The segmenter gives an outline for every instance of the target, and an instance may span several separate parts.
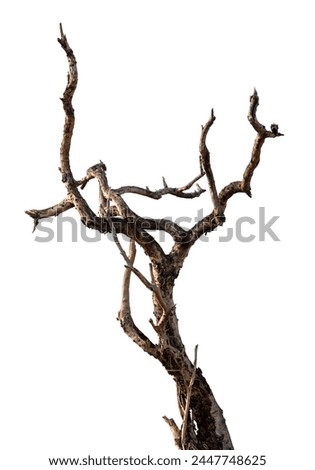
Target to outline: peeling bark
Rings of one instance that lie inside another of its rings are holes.
[[[25,212],[34,220],[34,231],[40,219],[57,215],[74,207],[77,211],[83,224],[102,233],[111,232],[115,242],[125,262],[121,304],[117,319],[126,334],[145,352],[157,359],[174,379],[177,390],[177,399],[182,421],[178,426],[172,418],[163,417],[171,429],[176,446],[180,449],[197,449],[225,450],[234,449],[221,407],[217,403],[211,390],[197,363],[197,350],[193,364],[189,358],[180,335],[173,293],[174,284],[193,244],[203,235],[214,230],[225,222],[225,210],[229,200],[235,193],[244,193],[251,198],[251,180],[260,160],[262,147],[266,139],[282,136],[277,124],[272,124],[270,132],[258,120],[256,114],[259,103],[258,95],[256,89],[250,99],[248,119],[256,134],[251,157],[241,180],[229,183],[218,193],[210,161],[210,153],[206,143],[207,135],[215,120],[214,110],[202,130],[199,143],[200,157],[200,173],[189,182],[181,187],[169,187],[163,176],[163,187],[156,191],[131,185],[113,189],[108,184],[106,165],[101,161],[89,168],[85,176],[79,180],[75,180],[71,170],[70,157],[71,142],[75,123],[75,116],[72,101],[78,82],[77,62],[60,24],[60,37],[58,41],[66,54],[69,66],[67,84],[62,98],[65,120],[60,151],[60,170],[67,194],[63,200],[46,209],[33,209]],[[199,198],[205,191],[196,183],[205,176],[207,180],[211,203],[213,208],[205,217],[189,229],[185,229],[177,224],[166,219],[156,219],[139,216],[131,209],[123,198],[124,194],[134,194],[158,200],[167,195],[182,198]],[[150,321],[156,340],[156,344],[144,334],[136,325],[132,316],[129,291],[131,274],[135,274],[147,289],[152,292],[153,313],[154,317]],[[92,178],[97,180],[99,189],[99,215],[95,214],[81,193]],[[147,279],[135,266],[136,245],[142,248],[149,258],[151,280]],[[149,234],[149,230],[168,232],[174,242],[171,251],[167,255],[158,242]],[[129,255],[125,252],[119,240],[119,233],[128,236],[130,240]]]

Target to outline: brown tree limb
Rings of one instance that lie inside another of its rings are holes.
[[[74,54],[68,43],[66,36],[63,31],[62,24],[60,24],[60,38],[58,38],[58,42],[64,50],[67,57],[69,66],[67,84],[61,100],[63,104],[63,108],[65,113],[65,119],[63,131],[63,135],[60,150],[60,170],[62,175],[62,179],[73,204],[80,214],[81,220],[88,227],[96,216],[78,190],[76,181],[74,179],[70,164],[70,152],[71,144],[75,122],[75,115],[72,100],[77,87],[78,79],[77,62]]]
[[[163,310],[163,314],[157,325],[155,325],[150,321],[156,332],[160,335],[163,327],[171,311],[170,307],[166,304],[161,291],[154,282],[150,282],[138,269],[134,267],[133,262],[131,262],[130,255],[128,257],[119,240],[114,226],[111,222],[111,218],[108,217],[110,225],[111,225],[112,233],[115,243],[120,253],[125,260],[126,264],[125,268],[130,269],[140,280],[144,284],[146,288],[154,293],[158,302]],[[132,245],[131,254],[135,253],[135,249]]]
[[[216,118],[215,118],[213,109],[212,108],[210,117],[205,126],[202,126],[202,130],[200,140],[199,148],[202,167],[207,177],[209,190],[213,205],[214,211],[215,216],[220,216],[221,214],[220,202],[218,196],[215,182],[210,162],[210,153],[208,149],[206,144],[206,140],[208,133]]]
[[[165,416],[162,417],[169,426],[173,435],[175,446],[180,450],[182,450],[181,443],[181,432],[180,430],[173,419]]]
[[[198,222],[192,227],[187,235],[186,241],[189,247],[193,245],[202,235],[211,232],[224,223],[225,219],[224,212],[226,208],[227,202],[235,193],[244,193],[251,197],[251,189],[250,185],[254,172],[260,161],[261,150],[266,138],[274,138],[284,135],[278,131],[278,127],[275,123],[272,126],[274,130],[268,131],[258,120],[256,114],[259,103],[259,97],[255,88],[254,92],[250,99],[250,105],[248,115],[248,120],[257,133],[253,146],[250,160],[244,172],[242,180],[233,182],[225,186],[220,192],[218,196],[219,206],[221,211],[219,217],[216,217],[216,212],[215,210]],[[213,122],[211,117],[204,129],[209,130]],[[211,172],[208,177],[209,187],[212,186]],[[207,160],[207,149],[203,149]],[[178,248],[175,243],[174,247],[178,252]],[[203,141],[205,143],[205,137],[202,133]],[[181,255],[186,256],[185,253]]]
[[[186,403],[184,413],[184,417],[182,425],[181,438],[181,444],[183,451],[185,448],[186,434],[187,430],[189,414],[190,407],[190,403],[192,391],[192,388],[195,380],[197,363],[198,345],[195,346],[194,361],[194,366],[190,382],[188,388],[187,392]]]
[[[140,347],[146,352],[154,357],[157,357],[157,348],[141,330],[136,326],[134,322],[131,314],[130,301],[130,281],[131,271],[130,267],[134,267],[133,266],[135,260],[136,252],[136,248],[134,240],[130,240],[129,249],[128,265],[125,270],[123,278],[122,297],[121,304],[117,319],[119,320],[121,326],[126,334]]]
[[[72,185],[74,181],[70,165],[70,158],[69,160],[71,144],[75,120],[74,110],[72,104],[72,99],[77,87],[78,79],[77,63],[73,52],[69,45],[66,37],[63,31],[62,24],[60,24],[60,37],[58,41],[65,52],[69,63],[69,68],[67,84],[63,96],[62,101],[65,114],[65,119],[62,142],[60,152],[60,159],[62,178],[63,182],[67,183],[70,191],[74,190],[73,189]]]
[[[250,106],[248,114],[248,119],[253,128],[256,130],[257,134],[253,147],[252,152],[251,159],[244,172],[243,177],[242,183],[241,183],[243,192],[245,192],[251,198],[251,189],[250,185],[253,174],[260,161],[261,150],[266,138],[273,138],[283,136],[283,134],[279,133],[277,124],[272,124],[273,130],[269,131],[258,121],[256,114],[259,103],[259,97],[255,88],[253,94],[250,98]]]
[[[178,188],[174,187],[170,187],[166,184],[165,177],[163,180],[164,187],[158,190],[152,191],[148,188],[143,188],[136,186],[124,186],[114,190],[119,194],[124,194],[129,193],[136,194],[148,197],[156,200],[160,199],[165,195],[172,195],[180,198],[184,198],[191,199],[199,196],[206,191],[197,185],[197,190],[190,192],[184,192],[189,189],[200,179],[204,176],[204,172],[202,172],[187,184],[183,186]]]
[[[59,203],[54,206],[44,209],[40,210],[34,209],[32,209],[25,211],[26,214],[33,218],[34,222],[33,232],[34,232],[37,226],[40,219],[51,217],[55,217],[64,212],[74,207],[74,205],[71,201],[69,196],[68,196]]]

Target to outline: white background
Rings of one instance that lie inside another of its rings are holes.
[[[314,33],[312,1],[90,1],[11,1],[1,7],[1,199],[2,203],[1,234],[2,293],[1,298],[1,469],[49,469],[48,457],[122,456],[177,455],[169,429],[161,417],[165,414],[179,423],[174,383],[158,362],[145,354],[125,336],[116,319],[119,307],[123,262],[114,244],[107,239],[93,243],[71,241],[70,223],[63,225],[62,242],[38,243],[32,233],[32,220],[23,213],[27,209],[48,207],[66,195],[57,166],[64,117],[60,100],[66,83],[67,61],[56,39],[60,21],[77,58],[79,70],[79,86],[74,99],[77,121],[70,157],[75,178],[83,177],[87,168],[102,159],[107,164],[109,183],[114,188],[128,183],[160,189],[163,175],[170,186],[181,186],[197,175],[200,127],[208,118],[213,106],[217,119],[207,138],[218,188],[241,177],[250,156],[254,133],[246,118],[250,96],[255,85],[261,98],[257,117],[268,127],[275,121],[286,136],[265,142],[261,162],[252,181],[253,199],[237,194],[228,205],[226,225],[193,248],[178,279],[175,292],[182,337],[192,358],[195,344],[199,344],[198,362],[224,412],[237,454],[267,454],[268,469],[311,468],[314,424],[313,337],[311,318],[314,313],[313,286],[313,188]],[[128,198],[134,209],[143,215],[195,217],[198,210],[210,211],[209,197],[205,194],[196,200],[145,201],[138,197]],[[281,242],[258,240],[258,224],[244,226],[244,235],[256,234],[254,242],[219,242],[219,237],[243,215],[258,220],[259,207],[265,207],[267,220],[275,215],[280,217],[273,227]],[[132,307],[136,322],[155,341],[155,336],[148,322],[152,315],[150,296],[136,278],[132,285]],[[85,194],[97,210],[97,185],[91,183]],[[147,272],[147,259],[139,253],[136,266]],[[57,231],[56,221],[47,225]],[[76,217],[74,210],[65,215]]]

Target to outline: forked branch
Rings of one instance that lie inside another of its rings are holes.
[[[189,242],[189,246],[193,245],[202,235],[212,231],[224,223],[225,219],[224,213],[229,199],[236,193],[244,193],[251,197],[251,182],[254,172],[260,161],[261,150],[266,138],[274,138],[284,135],[279,132],[279,128],[277,124],[272,124],[269,132],[258,120],[256,114],[259,103],[259,97],[255,88],[254,92],[250,99],[250,105],[248,115],[248,119],[257,134],[252,149],[251,158],[244,172],[242,180],[229,183],[220,192],[217,196],[215,183],[210,164],[210,153],[205,143],[208,132],[215,119],[213,113],[207,123],[202,129],[200,145],[200,150],[202,157],[202,164],[206,171],[210,193],[213,201],[214,211],[201,220],[192,228],[187,236]],[[183,257],[186,255],[175,244],[174,251],[180,252]]]

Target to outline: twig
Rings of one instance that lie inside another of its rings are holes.
[[[194,366],[192,374],[189,385],[187,391],[187,395],[185,409],[181,435],[181,442],[182,448],[184,451],[185,447],[185,441],[189,416],[190,402],[192,392],[192,388],[194,383],[196,373],[197,361],[198,345],[195,346],[194,359]]]

